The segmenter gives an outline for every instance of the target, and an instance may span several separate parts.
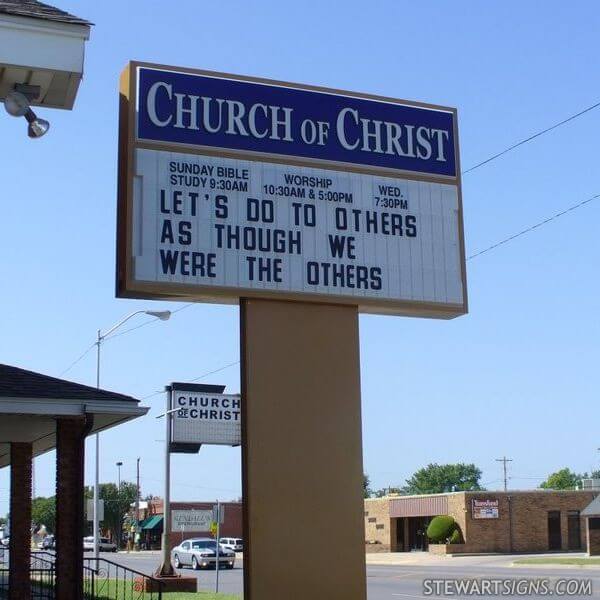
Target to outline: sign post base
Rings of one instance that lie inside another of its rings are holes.
[[[333,600],[366,600],[366,590],[359,358],[358,307],[248,299],[241,301],[242,410],[244,521],[244,599],[249,600],[276,600],[312,597]]]

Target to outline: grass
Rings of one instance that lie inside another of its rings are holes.
[[[240,596],[225,594],[216,594],[209,592],[186,593],[176,592],[170,593],[163,593],[162,598],[165,600],[232,600],[241,600]]]
[[[578,565],[576,566],[596,565],[600,566],[600,558],[586,558],[578,557],[580,558],[558,557],[543,557],[539,558],[533,558],[521,559],[514,561],[514,564],[523,565],[549,565],[553,564],[560,565]]]
[[[124,582],[112,579],[98,581],[96,588],[96,596],[97,600],[110,600],[116,597],[135,598],[139,592],[134,586],[134,582],[131,580]],[[216,594],[212,592],[198,591],[200,592],[163,592],[162,596],[163,600],[241,600],[240,596],[227,594]],[[158,598],[156,593],[152,595],[147,591],[143,597],[150,598]]]

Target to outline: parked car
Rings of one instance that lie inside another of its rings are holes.
[[[109,539],[101,536],[99,544],[99,551],[104,552],[117,552],[117,545],[109,540]],[[84,551],[94,551],[94,536],[88,536],[83,539],[83,547]]]
[[[220,538],[220,542],[221,546],[227,549],[232,550],[235,552],[243,552],[243,540],[240,538]]]
[[[215,568],[217,563],[217,546],[219,557],[219,568],[233,569],[235,561],[235,552],[227,549],[217,544],[216,540],[209,538],[193,538],[184,541],[180,544],[172,549],[171,554],[172,562],[176,568],[182,568],[185,566],[190,566],[194,569],[207,568]]]
[[[54,535],[47,535],[42,541],[40,545],[41,549],[47,550],[54,549],[55,547],[55,539]]]
[[[9,545],[9,537],[7,536],[8,537],[3,537],[0,541],[0,542],[3,546],[8,547]]]

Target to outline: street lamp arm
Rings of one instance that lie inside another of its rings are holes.
[[[136,315],[148,312],[144,310],[139,310],[133,312],[126,316],[122,319],[116,324],[107,331],[108,332],[102,333],[99,329],[98,334],[98,341],[102,341],[108,337],[112,333],[130,319]]]

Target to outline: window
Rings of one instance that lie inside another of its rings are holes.
[[[368,522],[370,523],[374,523],[376,522],[376,518],[374,517],[370,517],[369,519],[368,517]]]
[[[186,550],[187,550],[191,547],[190,546],[189,542],[185,542],[182,544],[182,548]]]
[[[384,528],[384,525],[382,524],[377,524],[376,526],[376,530],[377,529],[379,530]]]
[[[596,517],[594,518],[589,518],[589,529],[592,530],[600,530],[600,518]]]
[[[192,544],[192,548],[195,549],[210,549],[214,550],[216,547],[216,542],[211,540],[206,540],[208,541],[203,541],[193,542]]]

